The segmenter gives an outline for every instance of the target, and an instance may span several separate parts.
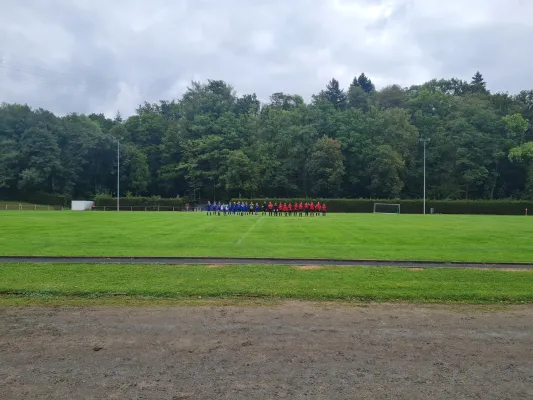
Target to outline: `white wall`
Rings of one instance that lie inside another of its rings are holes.
[[[71,209],[74,211],[80,211],[87,210],[91,210],[94,203],[93,201],[72,201],[71,205]]]

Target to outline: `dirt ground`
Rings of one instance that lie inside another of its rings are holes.
[[[123,308],[115,307],[78,308],[0,308],[0,399],[271,399],[276,398],[313,399],[533,399],[533,306],[519,306],[496,310],[473,306],[425,306],[396,304],[348,305],[287,302],[264,306]]]

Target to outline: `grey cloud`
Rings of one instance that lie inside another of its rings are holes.
[[[120,0],[106,1],[73,0],[27,1],[5,0],[0,7],[0,101],[28,103],[33,106],[47,108],[59,114],[70,112],[104,112],[111,116],[118,110],[128,116],[142,100],[155,101],[180,96],[192,79],[223,79],[233,85],[239,93],[255,92],[266,101],[272,92],[282,91],[300,94],[307,98],[322,89],[330,78],[335,77],[346,87],[354,75],[364,72],[379,86],[395,83],[405,86],[433,78],[456,76],[468,80],[478,68],[484,74],[491,90],[516,92],[531,87],[529,40],[533,35],[533,24],[526,17],[533,14],[533,2],[508,0],[504,11],[500,0],[450,0],[445,3],[429,0],[263,0],[259,1],[177,0],[163,1]]]

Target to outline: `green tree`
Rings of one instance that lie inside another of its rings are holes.
[[[270,105],[274,107],[280,108],[284,110],[288,110],[296,108],[302,106],[304,102],[302,97],[298,95],[291,95],[285,94],[281,92],[278,92],[271,95],[270,100]]]
[[[150,178],[150,173],[146,155],[139,149],[132,147],[127,148],[125,167],[126,167],[126,174],[125,174],[127,189],[135,195],[142,195],[146,192]]]
[[[526,170],[527,176],[527,181],[525,185],[525,191],[521,197],[532,199],[533,197],[533,142],[527,142],[519,146],[511,149],[508,156],[510,161],[518,164]]]
[[[44,123],[39,124],[24,131],[19,144],[20,148],[19,161],[22,166],[17,185],[19,189],[30,191],[43,191],[52,193],[57,192],[55,176],[60,170],[60,150],[57,143],[57,139]]]
[[[521,114],[517,113],[511,115],[507,115],[502,118],[505,127],[505,131],[508,138],[516,140],[519,143],[521,143],[528,128],[529,124],[528,120],[524,119]]]
[[[348,102],[349,106],[351,107],[360,109],[364,111],[368,111],[369,107],[369,97],[367,93],[358,85],[351,85],[348,91],[348,96],[347,94]]]
[[[333,77],[326,87],[326,90],[320,92],[319,96],[333,104],[334,108],[338,110],[341,110],[345,108],[347,104],[347,96],[344,91],[340,87],[339,82]]]
[[[132,116],[123,119],[118,113],[114,120],[97,113],[88,115],[74,114],[58,117],[47,111],[16,104],[0,104],[0,196],[16,195],[20,190],[59,193],[88,198],[97,193],[115,193],[117,167],[117,138],[121,144],[121,188],[136,194],[171,196],[178,194],[206,197],[228,198],[242,194],[273,197],[304,196],[394,197],[413,198],[421,197],[423,176],[423,149],[417,138],[430,138],[427,148],[427,193],[430,198],[528,198],[533,194],[528,142],[533,142],[533,91],[525,90],[516,95],[489,92],[480,73],[469,82],[458,79],[437,79],[407,88],[392,85],[377,91],[364,73],[354,80],[345,94],[335,79],[308,104],[297,94],[273,93],[268,104],[261,105],[255,94],[237,96],[232,86],[223,81],[193,82],[183,95],[173,100],[141,104]],[[342,159],[342,168],[333,161]]]
[[[221,172],[220,179],[225,188],[229,192],[238,193],[242,193],[247,195],[253,197],[257,190],[259,185],[259,169],[257,165],[249,159],[249,157],[241,150],[230,151]]]
[[[375,90],[375,87],[371,80],[363,73],[361,73],[361,74],[357,79],[357,81],[360,87],[367,93],[369,93]]]
[[[390,85],[377,92],[375,99],[377,105],[382,108],[402,108],[406,107],[407,103],[407,97],[405,92],[400,86],[396,85]]]
[[[383,144],[373,149],[367,165],[366,171],[370,179],[369,189],[372,197],[377,198],[398,198],[404,185],[402,177],[404,172],[405,164],[400,155],[389,145]]]
[[[313,194],[323,197],[338,196],[341,191],[341,184],[345,173],[344,164],[344,157],[341,150],[340,143],[330,138],[324,137],[315,142],[306,166],[312,183],[311,189]]]
[[[237,114],[248,114],[246,113],[257,114],[260,110],[260,106],[261,106],[260,102],[257,98],[256,93],[252,94],[247,94],[237,99],[236,98],[234,109]]]
[[[17,178],[17,174],[19,169],[18,159],[19,161],[19,150],[17,142],[13,139],[9,138],[0,138],[0,147],[2,150],[0,153],[0,188],[8,188],[12,187]]]
[[[487,91],[486,88],[486,83],[482,75],[478,70],[473,77],[470,84],[471,90],[473,92],[480,93],[484,93]]]

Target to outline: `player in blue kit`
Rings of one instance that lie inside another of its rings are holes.
[[[254,209],[256,217],[258,214],[259,208],[259,204],[257,203],[255,203]]]
[[[210,215],[211,211],[211,204],[209,200],[206,207],[207,209],[207,215]]]

